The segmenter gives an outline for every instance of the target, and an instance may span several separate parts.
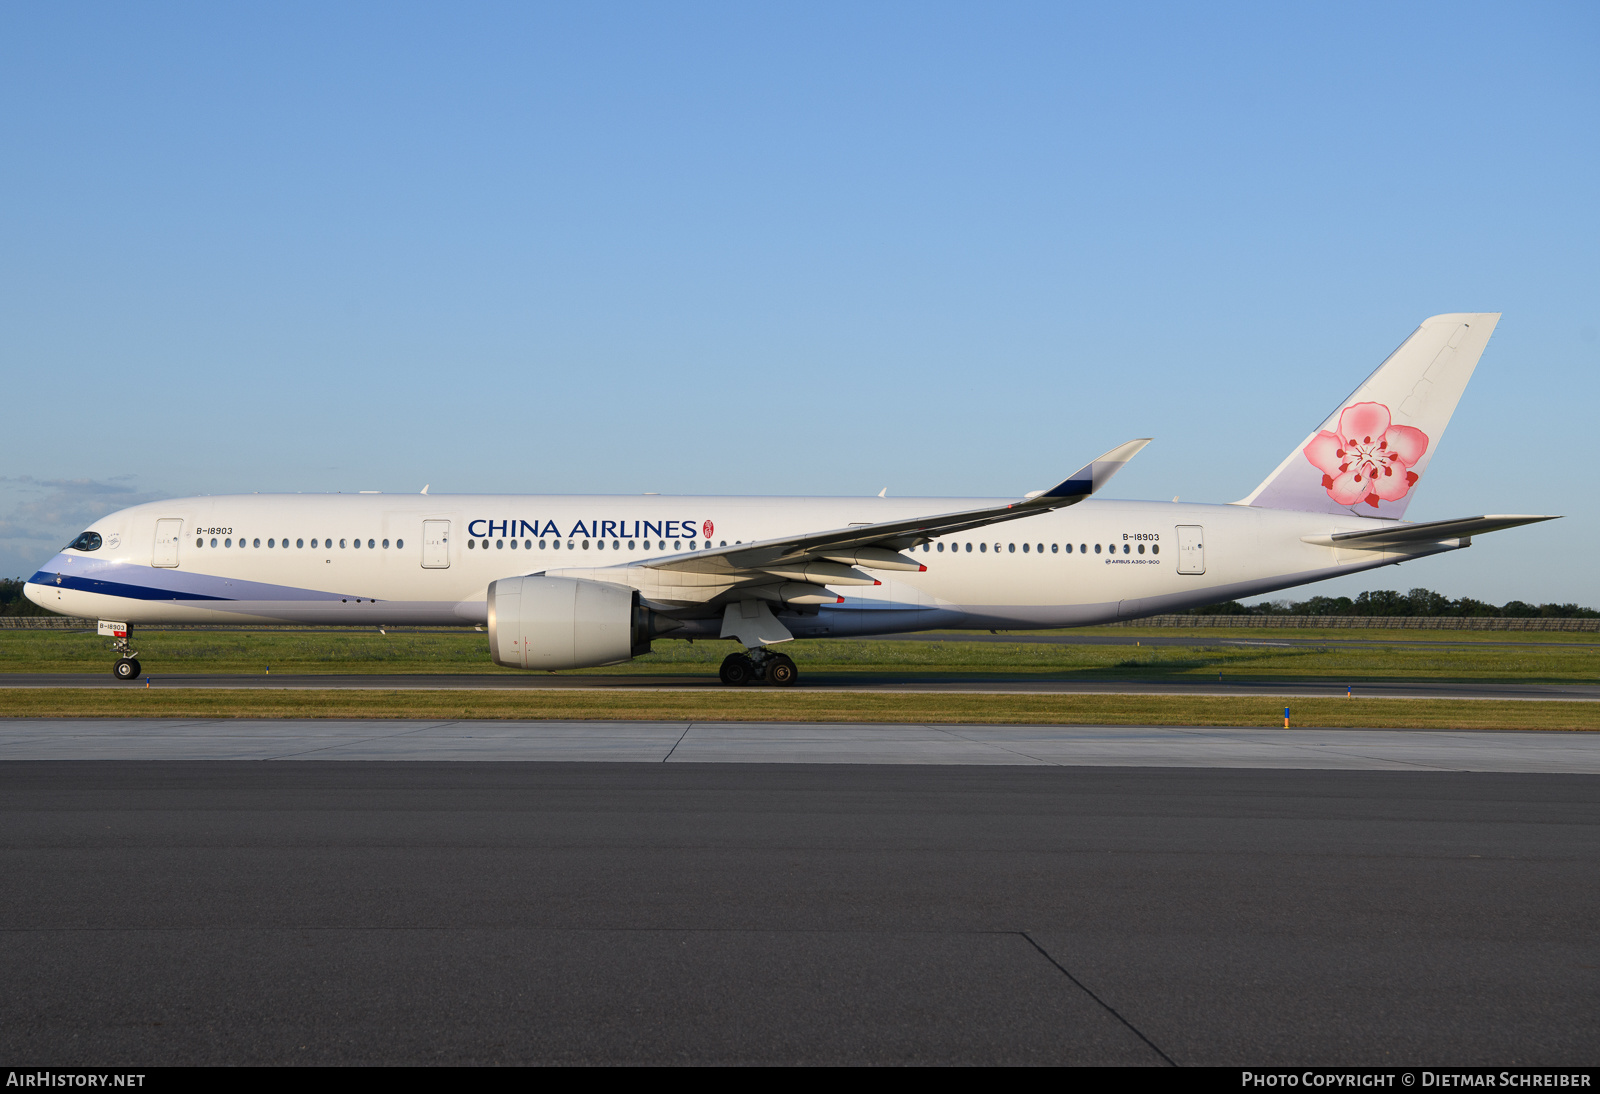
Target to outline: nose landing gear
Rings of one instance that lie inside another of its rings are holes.
[[[135,681],[141,673],[140,663],[137,659],[137,653],[131,648],[131,626],[125,623],[101,621],[99,625],[99,634],[113,636],[112,650],[120,656],[113,666],[113,675],[118,681]]]
[[[759,683],[763,682],[773,686],[793,686],[799,677],[796,663],[786,655],[769,653],[762,647],[756,647],[748,653],[730,654],[722,663],[719,674],[723,683],[736,686]]]

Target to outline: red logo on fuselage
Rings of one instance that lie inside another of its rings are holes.
[[[714,525],[712,521],[707,520],[703,523],[702,530],[704,539],[709,540],[712,538],[714,531]]]

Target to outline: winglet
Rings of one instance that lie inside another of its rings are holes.
[[[1152,441],[1150,437],[1130,441],[1111,450],[1094,460],[1054,487],[1041,493],[1029,495],[1028,500],[1034,503],[1059,505],[1065,499],[1081,499],[1098,491],[1133,457]]]

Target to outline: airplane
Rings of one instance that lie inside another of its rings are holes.
[[[194,497],[133,506],[97,521],[27,580],[25,595],[50,611],[100,620],[100,633],[113,637],[116,678],[136,681],[142,669],[131,639],[135,624],[453,625],[485,628],[495,664],[527,670],[565,670],[621,663],[648,652],[657,637],[737,641],[719,669],[724,684],[794,685],[799,668],[778,646],[797,638],[877,635],[952,628],[1029,629],[1104,624],[1262,594],[1470,546],[1474,535],[1551,519],[1540,515],[1487,515],[1412,524],[1402,519],[1500,315],[1461,312],[1428,318],[1245,498],[1226,504],[1097,500],[1094,496],[1150,439],[1121,444],[1054,485],[1019,498],[478,495],[256,495]]]

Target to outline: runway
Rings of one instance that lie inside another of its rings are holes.
[[[1417,680],[1336,680],[1269,677],[1146,681],[1024,677],[972,674],[807,673],[803,668],[798,689],[833,692],[1128,695],[1332,697],[1351,693],[1365,697],[1569,701],[1600,701],[1600,684],[1531,684],[1508,682]],[[715,675],[499,674],[168,674],[147,673],[153,687],[283,689],[432,690],[532,690],[549,689],[693,691],[725,689]],[[126,690],[144,685],[119,681],[104,673],[0,673],[0,689],[56,687]]]
[[[762,763],[0,762],[0,978],[0,1056],[54,1064],[691,1064],[1591,1064],[1600,1035],[1600,778],[1560,774]]]
[[[283,720],[217,719],[0,719],[0,761],[107,760],[140,761],[472,761],[769,764],[850,764],[1213,768],[1366,771],[1466,771],[1600,775],[1600,733],[1319,729],[1292,730],[1206,727],[760,723],[750,722]]]

